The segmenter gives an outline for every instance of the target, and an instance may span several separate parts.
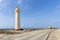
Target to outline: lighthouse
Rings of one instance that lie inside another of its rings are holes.
[[[17,8],[15,10],[15,30],[20,30],[20,10],[21,9]]]

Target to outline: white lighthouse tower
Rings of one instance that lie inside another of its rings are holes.
[[[20,10],[21,9],[17,8],[15,10],[15,30],[20,30]]]

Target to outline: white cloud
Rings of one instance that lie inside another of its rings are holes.
[[[7,4],[6,0],[1,1],[1,0],[0,1],[0,9],[4,8],[8,5]]]
[[[60,4],[56,6],[56,8],[60,8]]]
[[[2,0],[0,0],[1,3]]]
[[[31,0],[17,0],[17,5],[19,5],[22,11],[23,10],[29,9],[28,1],[29,2],[31,2]]]
[[[27,7],[28,9],[28,2],[32,1],[30,0],[16,0],[18,1],[12,0],[0,0],[0,11],[1,9],[1,8],[5,8],[9,6],[10,5],[16,4],[16,6],[21,6],[19,7],[24,6],[22,8],[26,9]]]
[[[3,0],[0,0],[0,4],[2,1]]]
[[[22,4],[23,0],[17,0],[18,5],[19,4]]]

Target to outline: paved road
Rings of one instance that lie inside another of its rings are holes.
[[[35,30],[37,31],[33,31],[25,33],[20,34],[8,35],[0,35],[0,40],[47,40],[49,36],[49,34],[53,31],[51,30]]]

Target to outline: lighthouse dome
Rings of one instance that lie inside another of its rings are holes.
[[[17,8],[16,7],[15,12],[20,12],[20,10],[21,9]]]

